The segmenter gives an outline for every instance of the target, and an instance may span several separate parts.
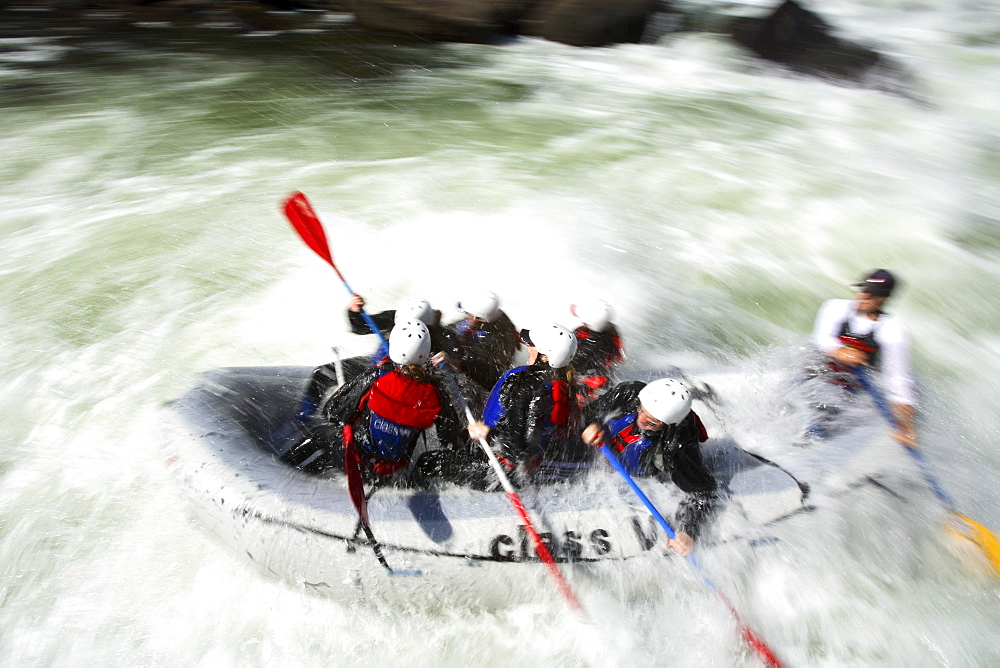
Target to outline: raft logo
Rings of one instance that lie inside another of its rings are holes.
[[[540,532],[539,537],[556,560],[571,560],[585,558],[597,558],[609,554],[614,546],[609,531],[601,527],[588,531],[567,530],[559,537],[550,532]],[[523,527],[518,527],[517,535],[500,534],[494,537],[490,544],[490,554],[494,559],[502,561],[526,561],[536,559],[536,554],[526,531]],[[655,545],[658,530],[652,517],[645,529],[639,517],[632,516],[631,525],[642,551],[648,551]]]

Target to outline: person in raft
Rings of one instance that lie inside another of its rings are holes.
[[[851,369],[857,367],[870,366],[878,369],[897,425],[893,436],[903,445],[915,448],[914,409],[916,401],[915,383],[911,372],[909,334],[902,321],[884,310],[887,301],[897,287],[897,281],[889,271],[878,269],[863,277],[855,286],[854,299],[830,299],[823,303],[817,314],[811,338],[812,343],[824,355],[825,367],[818,370],[819,375],[853,393],[859,390]],[[839,412],[836,406],[823,405],[828,419]],[[810,428],[815,433],[823,434],[823,425]]]
[[[495,293],[482,289],[468,295],[456,305],[466,316],[448,326],[458,339],[458,355],[448,354],[449,364],[454,368],[462,371],[488,393],[498,379],[512,364],[515,353],[519,350],[518,333],[510,318],[499,308],[499,299]]]
[[[287,462],[308,472],[317,473],[329,468],[345,468],[345,458],[370,478],[392,475],[408,467],[421,435],[432,426],[436,428],[439,442],[447,452],[454,444],[469,444],[464,432],[467,425],[445,383],[426,367],[431,352],[431,336],[426,325],[420,320],[405,320],[395,325],[389,334],[389,357],[347,382],[330,399],[323,408],[323,416],[311,426],[309,436],[293,448],[285,458]],[[442,474],[441,467],[450,464],[439,455],[427,463],[421,457],[421,467],[429,475]]]
[[[664,482],[671,481],[686,494],[676,513],[676,538],[668,541],[668,545],[683,557],[691,553],[707,519],[713,514],[718,501],[718,484],[706,467],[699,446],[709,437],[697,414],[692,409],[692,392],[682,381],[666,377],[647,384],[640,381],[621,382],[586,408],[591,420],[582,433],[582,442],[595,447],[604,444],[612,449],[628,472],[636,476],[654,476]]]
[[[528,347],[527,364],[513,368],[504,373],[494,386],[486,402],[482,420],[469,426],[469,433],[475,439],[491,437],[491,446],[503,465],[513,473],[516,484],[567,479],[590,468],[594,454],[592,449],[585,447],[578,437],[583,424],[582,410],[576,400],[576,386],[571,362],[577,350],[577,341],[571,330],[554,323],[520,332],[520,338]]]
[[[571,314],[582,322],[574,331],[578,344],[578,349],[573,361],[573,365],[578,377],[579,391],[578,399],[583,403],[588,403],[605,392],[609,388],[614,367],[624,361],[624,353],[621,338],[613,322],[614,313],[611,305],[602,300],[590,300],[570,306]]]
[[[387,338],[389,333],[396,324],[409,320],[419,320],[425,324],[430,334],[432,356],[442,352],[451,357],[459,357],[458,337],[450,330],[440,325],[441,312],[432,308],[427,299],[412,297],[405,300],[396,308],[369,315],[383,338]],[[299,409],[299,419],[306,423],[320,410],[324,401],[337,387],[383,361],[388,353],[381,345],[373,355],[364,355],[347,359],[339,363],[340,373],[337,363],[328,363],[315,368]],[[362,314],[365,301],[359,294],[353,294],[348,302],[347,317],[352,334],[364,335],[373,333]],[[486,394],[481,392],[480,400]]]
[[[450,355],[458,355],[458,343],[455,333],[441,325],[441,311],[434,309],[426,299],[415,297],[406,298],[396,309],[387,310],[369,315],[384,338],[386,337],[393,327],[400,322],[407,320],[419,320],[426,325],[431,337],[431,355],[444,351]],[[347,313],[348,322],[352,333],[356,335],[364,335],[373,333],[361,313],[366,302],[359,294],[353,294],[349,299]],[[383,357],[385,352],[381,351]]]

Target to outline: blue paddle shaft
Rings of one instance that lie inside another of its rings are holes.
[[[633,491],[638,497],[663,529],[670,539],[676,539],[676,533],[659,511],[656,508],[627,471],[624,466],[614,454],[609,450],[605,444],[602,444],[599,449],[612,466],[623,478]]]
[[[361,314],[366,323],[379,340],[382,347],[388,355],[389,345],[383,336],[372,318],[362,307],[360,311]],[[348,292],[352,296],[356,294],[349,285],[346,280],[341,281]]]
[[[734,606],[724,594],[708,576],[701,565],[693,555],[688,555],[686,559],[707,588],[715,592],[723,601],[735,618],[740,628],[742,636],[748,643],[768,665],[779,668],[783,665],[771,649],[759,635],[748,626]],[[607,448],[606,443],[601,443],[598,448],[613,467],[627,483],[672,540],[676,538],[675,532],[663,516],[656,508],[642,490],[638,486],[614,453]]]
[[[914,459],[920,472],[935,494],[948,510],[955,512],[955,505],[952,499],[945,491],[930,469],[930,465],[923,453],[916,447],[910,447],[904,446],[904,448]],[[861,367],[853,367],[852,371],[859,383],[868,392],[879,411],[893,429],[899,428],[888,402],[872,381],[866,370]]]

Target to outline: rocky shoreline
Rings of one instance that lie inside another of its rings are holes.
[[[189,27],[252,33],[351,31],[363,39],[386,42],[424,44],[441,42],[502,43],[516,37],[534,37],[579,47],[601,47],[624,43],[656,43],[670,33],[689,31],[714,32],[726,35],[756,57],[779,64],[792,71],[880,89],[912,98],[915,78],[902,67],[868,46],[842,37],[823,17],[794,0],[780,0],[773,9],[747,8],[747,13],[701,14],[682,13],[660,0],[266,0],[0,0],[0,35],[12,36],[3,15],[18,17],[22,26],[36,15],[41,23],[69,25],[75,30],[111,30],[128,26],[159,28]]]

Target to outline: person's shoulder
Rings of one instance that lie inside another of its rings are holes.
[[[638,396],[641,391],[648,383],[638,380],[619,382],[611,388],[607,396],[611,397],[615,403],[625,402],[630,403],[638,400]]]
[[[855,303],[852,300],[837,298],[825,300],[817,310],[816,327],[826,327],[831,326],[833,322],[841,321],[850,316],[852,312],[852,308]]]
[[[903,321],[900,317],[887,313],[883,313],[879,318],[880,323],[878,329],[878,335],[883,341],[902,342],[908,340],[908,331]]]
[[[633,390],[637,392],[647,385],[646,381],[637,380],[621,381],[613,386],[612,391],[618,391]]]
[[[848,311],[854,300],[839,298],[826,299],[821,305],[820,308],[821,311],[834,310],[839,310]]]
[[[526,378],[532,374],[522,373],[531,369],[531,367],[526,365],[510,368],[502,374],[496,384],[502,384],[513,377],[522,378]]]
[[[494,322],[495,328],[516,335],[517,331],[516,327],[508,315],[502,310],[500,310],[499,317]]]

